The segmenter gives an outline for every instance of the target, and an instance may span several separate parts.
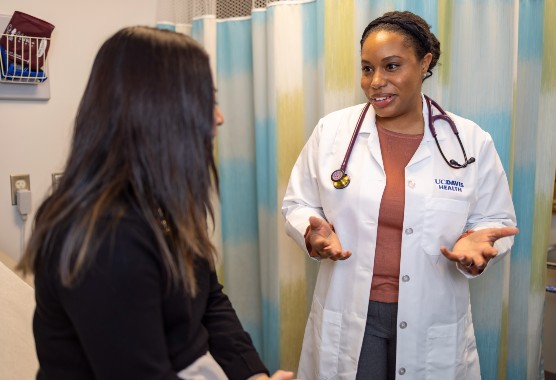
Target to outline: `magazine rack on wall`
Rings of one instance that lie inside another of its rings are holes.
[[[6,41],[6,47],[0,46],[0,82],[18,84],[38,84],[47,80],[48,76],[48,63],[46,59],[40,69],[31,69],[24,65],[23,62],[33,61],[37,68],[41,63],[38,58],[44,56],[45,46],[49,44],[50,38],[19,36],[15,37],[8,34],[0,34],[1,38]],[[18,58],[14,58],[21,51],[23,52]],[[35,59],[27,59],[27,57],[35,57]]]
[[[0,68],[2,71],[0,74],[0,99],[29,100],[46,100],[50,99],[50,80],[48,77],[48,61],[47,59],[41,71],[22,70],[5,58],[10,45],[8,45],[5,50],[0,51],[3,59],[0,59]],[[4,31],[12,15],[6,15],[0,14],[0,31]],[[39,50],[41,45],[40,41],[36,41],[40,43],[35,45]],[[41,41],[43,38],[32,37],[25,38],[36,38]],[[11,49],[17,47],[12,44]],[[49,38],[46,43],[50,43]]]

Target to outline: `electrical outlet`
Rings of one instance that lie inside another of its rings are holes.
[[[21,189],[25,189],[30,190],[30,177],[27,173],[23,175],[11,175],[10,177],[11,191],[11,197],[12,205],[16,205],[17,204],[17,200],[16,193],[17,195],[17,190]]]
[[[52,192],[54,192],[56,190],[63,175],[64,174],[60,172],[58,173],[53,173],[51,174],[52,182]]]

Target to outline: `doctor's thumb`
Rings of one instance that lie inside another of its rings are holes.
[[[317,229],[323,225],[324,220],[320,218],[312,216],[309,218],[309,222],[312,230]]]

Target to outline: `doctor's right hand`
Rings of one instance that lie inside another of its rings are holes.
[[[310,256],[316,258],[336,260],[345,260],[351,256],[351,252],[343,250],[338,237],[334,231],[333,226],[328,223],[323,219],[315,217],[310,217],[309,220],[310,225],[306,236],[306,240]]]

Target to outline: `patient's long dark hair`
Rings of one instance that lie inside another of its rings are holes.
[[[207,230],[207,217],[214,218],[210,198],[211,190],[218,180],[213,156],[214,90],[207,53],[192,39],[182,34],[145,27],[130,27],[117,32],[102,45],[95,59],[90,77],[77,113],[70,153],[61,182],[55,192],[43,202],[36,214],[33,233],[18,268],[25,272],[36,272],[54,249],[62,249],[57,267],[63,284],[70,287],[78,280],[105,233],[98,228],[100,218],[107,216],[119,218],[131,207],[139,210],[156,234],[162,259],[173,285],[182,285],[189,294],[196,294],[194,263],[196,258],[206,258],[214,269],[215,251]],[[161,227],[159,209],[171,232]]]

